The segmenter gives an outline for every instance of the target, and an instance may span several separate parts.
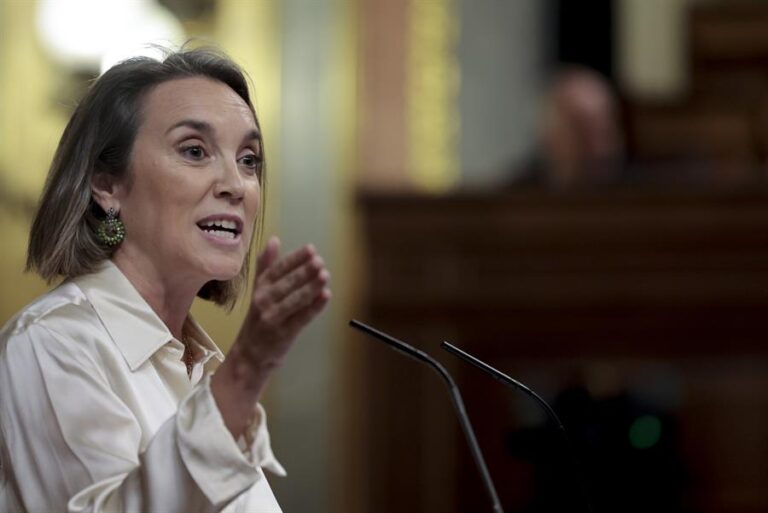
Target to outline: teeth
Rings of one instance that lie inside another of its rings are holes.
[[[237,226],[235,222],[230,220],[211,220],[203,223],[202,222],[202,226],[210,227],[214,227],[214,226],[223,228],[228,229],[235,230]]]
[[[227,231],[217,230],[206,230],[206,232],[214,235],[215,236],[229,239],[233,239],[235,238],[235,234],[231,232]]]

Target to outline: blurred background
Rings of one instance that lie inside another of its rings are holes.
[[[735,0],[1,0],[0,5],[0,263],[0,323],[48,288],[37,277],[23,273],[28,228],[58,138],[79,97],[101,70],[127,56],[147,52],[147,42],[213,44],[228,52],[251,76],[269,157],[266,228],[290,247],[313,241],[326,257],[334,280],[333,306],[303,334],[266,397],[274,448],[290,477],[270,479],[285,512],[478,512],[491,510],[441,383],[431,372],[346,328],[348,318],[357,317],[436,355],[455,374],[506,512],[585,511],[578,492],[579,475],[587,483],[597,512],[635,511],[747,513],[768,511],[768,355],[764,322],[768,309],[768,2]],[[553,404],[569,432],[580,467],[574,469],[565,444],[536,404],[440,351],[440,341],[449,340],[528,384]],[[229,316],[207,304],[196,304],[193,313],[225,350],[240,327],[241,308]]]

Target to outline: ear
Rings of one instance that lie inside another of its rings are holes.
[[[101,207],[104,212],[107,212],[109,208],[114,208],[118,213],[120,210],[120,203],[122,188],[113,176],[105,172],[97,172],[93,177],[91,181],[91,186],[92,196],[95,202]]]

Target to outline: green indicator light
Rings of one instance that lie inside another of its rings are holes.
[[[652,447],[657,444],[661,436],[661,422],[658,417],[650,415],[646,415],[637,418],[630,427],[629,432],[629,439],[632,446],[637,449],[647,449]]]

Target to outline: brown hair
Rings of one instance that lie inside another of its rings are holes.
[[[107,173],[117,180],[131,179],[127,174],[132,147],[140,124],[143,98],[156,85],[174,79],[200,76],[222,82],[238,94],[249,107],[258,127],[258,119],[251,101],[245,74],[235,63],[217,50],[202,48],[167,53],[162,61],[144,57],[133,58],[120,63],[110,69],[94,82],[75,110],[64,131],[53,159],[38,208],[31,228],[26,268],[37,272],[49,282],[60,276],[70,278],[93,272],[100,262],[110,257],[113,251],[99,242],[95,231],[106,214],[92,198],[91,181],[96,173]],[[248,275],[249,250],[239,275],[229,281],[210,281],[200,289],[198,296],[221,305],[233,306]],[[262,201],[252,240],[258,240],[263,230],[265,177],[263,166],[260,173]]]

